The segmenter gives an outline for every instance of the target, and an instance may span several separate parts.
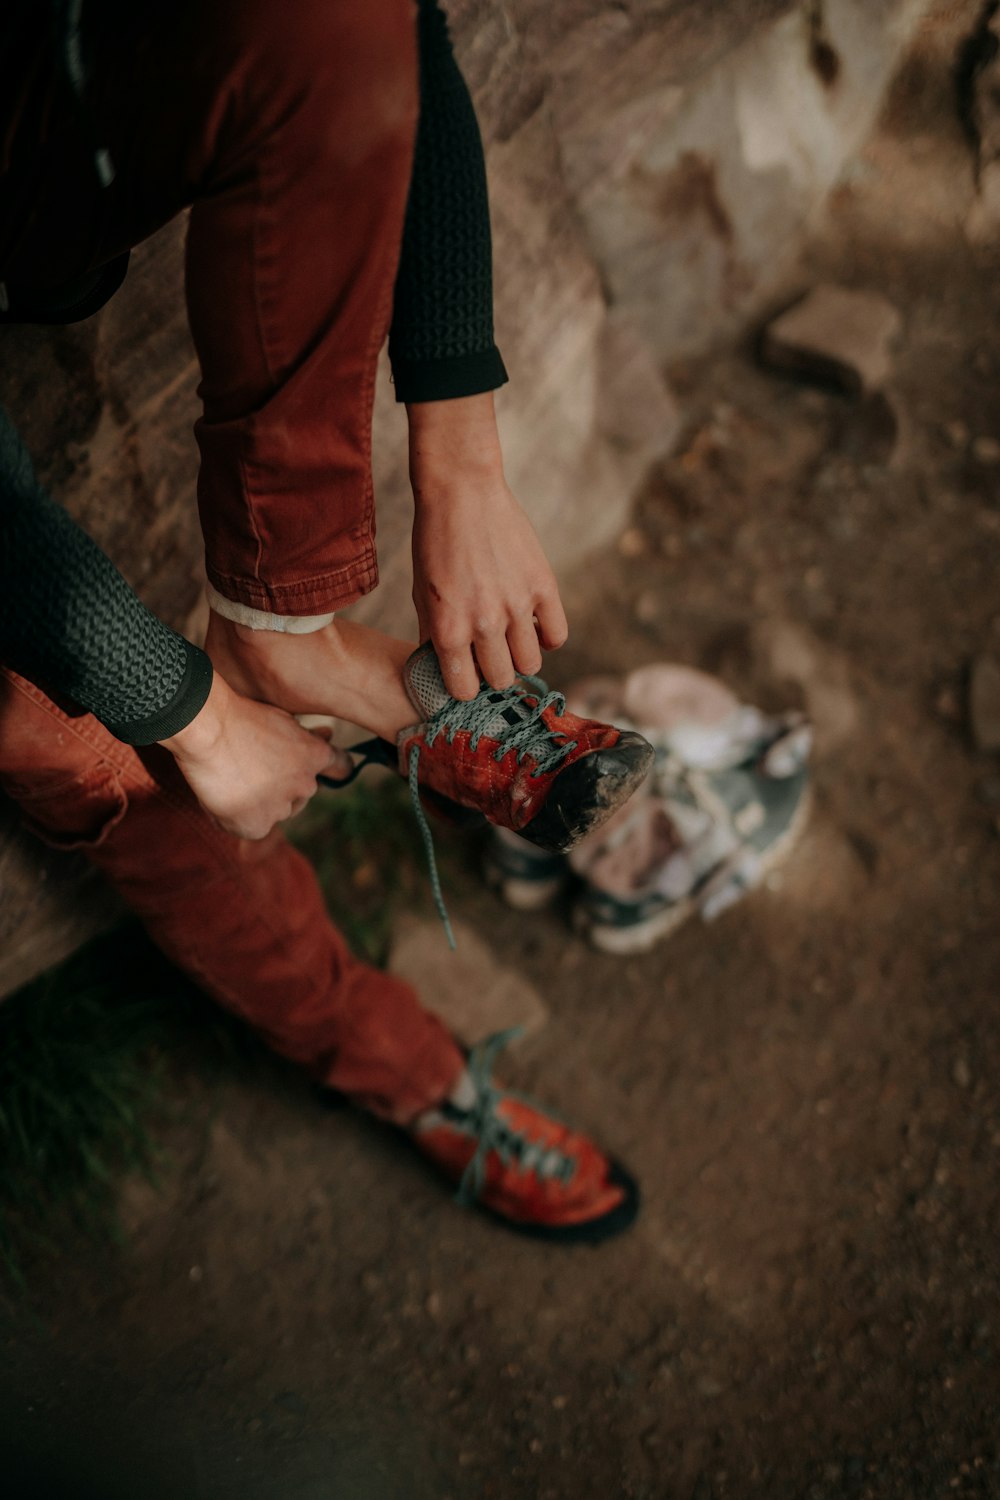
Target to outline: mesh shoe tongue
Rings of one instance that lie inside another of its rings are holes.
[[[434,648],[429,642],[416,649],[406,663],[404,670],[404,684],[410,698],[423,720],[431,718],[452,700],[445,687]]]
[[[433,646],[428,643],[417,649],[409,659],[404,669],[404,684],[410,698],[423,720],[428,720],[444,709],[458,702],[447,692]],[[520,724],[530,716],[531,709],[522,702],[505,693],[495,692],[483,683],[479,699],[473,700],[481,712],[478,728],[492,738],[500,738],[504,732]]]

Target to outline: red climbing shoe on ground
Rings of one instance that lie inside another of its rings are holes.
[[[458,1187],[458,1201],[481,1208],[519,1232],[548,1240],[596,1243],[626,1230],[637,1216],[640,1200],[637,1186],[629,1174],[589,1140],[521,1096],[499,1089],[491,1079],[493,1059],[519,1028],[493,1035],[471,1051],[462,1085],[469,1098],[446,1103],[419,1116],[410,1133],[418,1149]]]
[[[397,736],[398,767],[414,791],[425,790],[483,814],[490,823],[516,832],[544,850],[566,851],[611,815],[643,781],[653,762],[653,749],[639,733],[565,712],[565,699],[536,678],[519,678],[511,688],[497,691],[484,683],[476,698],[467,702],[453,698],[445,687],[433,646],[428,642],[412,654],[403,673],[406,690],[422,719]]]

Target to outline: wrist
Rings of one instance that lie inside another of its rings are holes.
[[[411,483],[418,503],[439,493],[503,480],[503,460],[491,391],[480,395],[436,402],[414,403],[407,406],[409,430],[409,467]]]
[[[184,728],[159,742],[180,760],[199,760],[211,756],[220,744],[235,694],[218,672],[215,672],[208,698],[198,713]]]

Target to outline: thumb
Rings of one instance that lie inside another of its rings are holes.
[[[325,763],[319,767],[317,774],[328,774],[337,780],[343,779],[349,776],[354,768],[354,763],[347,752],[331,745],[328,750],[328,757]]]
[[[347,752],[331,744],[333,726],[328,723],[302,724],[302,719],[309,719],[308,715],[298,716],[301,727],[309,735],[316,753],[315,775],[330,774],[336,779],[347,777],[354,765]]]

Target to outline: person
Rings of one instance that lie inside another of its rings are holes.
[[[640,736],[568,714],[561,696],[524,681],[567,636],[559,589],[527,517],[505,482],[492,394],[507,378],[493,335],[490,237],[485,174],[476,118],[437,1],[296,0],[279,8],[262,1],[59,0],[48,14],[31,0],[14,0],[0,21],[0,323],[72,321],[96,311],[124,280],[130,248],[188,207],[185,297],[201,371],[198,492],[211,610],[204,652],[150,615],[103,553],[42,488],[9,415],[0,414],[0,786],[19,802],[29,827],[58,847],[80,847],[119,889],[159,945],[209,993],[322,1083],[403,1129],[469,1200],[523,1231],[555,1239],[603,1239],[632,1223],[640,1200],[632,1177],[588,1138],[495,1084],[491,1070],[503,1036],[465,1053],[404,981],[361,965],[329,922],[313,872],[276,827],[314,794],[318,774],[346,777],[345,757],[293,716],[320,712],[366,726],[395,753],[413,788],[456,801],[551,848],[565,848],[633,792],[652,755]],[[376,358],[387,333],[397,399],[406,405],[413,498],[414,599],[422,645],[391,639],[338,613],[377,584],[370,449]]]

